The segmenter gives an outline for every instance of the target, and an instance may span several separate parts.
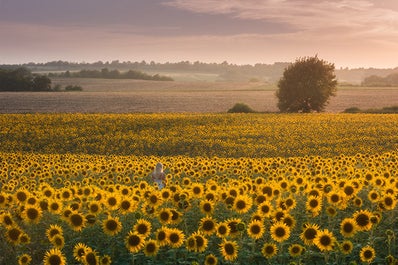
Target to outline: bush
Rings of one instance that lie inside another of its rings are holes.
[[[362,112],[361,109],[360,109],[357,107],[351,107],[346,109],[342,112],[347,113],[358,113]]]
[[[243,103],[236,103],[232,108],[228,110],[228,113],[253,113],[255,112],[252,108],[247,105]]]
[[[69,85],[65,87],[65,91],[81,91],[84,89],[80,86],[76,85]]]

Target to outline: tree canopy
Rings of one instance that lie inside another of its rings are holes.
[[[46,76],[42,75],[32,74],[27,68],[22,67],[14,69],[0,69],[0,91],[47,91],[51,90],[51,80]]]
[[[334,64],[329,63],[316,57],[306,57],[297,59],[296,62],[288,66],[285,70],[282,77],[278,83],[278,89],[276,93],[278,100],[278,107],[281,112],[303,112],[305,113],[313,111],[319,112],[324,110],[325,107],[329,100],[330,96],[334,96],[337,89],[337,81],[334,71],[335,69]]]

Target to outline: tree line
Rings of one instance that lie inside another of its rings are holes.
[[[385,86],[386,87],[394,86],[398,86],[398,73],[393,73],[386,76],[387,77],[383,77],[376,75],[372,75],[368,77],[364,78],[363,82],[361,84],[362,86],[375,87]]]
[[[48,76],[51,77],[62,77],[67,78],[71,77],[80,78],[94,78],[115,79],[136,79],[143,80],[166,81],[175,81],[171,77],[159,75],[159,74],[152,75],[139,71],[133,70],[129,70],[126,72],[120,72],[118,69],[110,70],[108,68],[104,68],[100,70],[90,70],[84,69],[77,72],[73,72],[67,71],[59,73],[49,73]]]
[[[20,67],[15,69],[0,69],[0,91],[52,91],[51,84],[51,79],[45,75],[36,74],[32,74],[31,71],[24,67]]]

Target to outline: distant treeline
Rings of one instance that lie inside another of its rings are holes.
[[[383,77],[376,75],[372,75],[368,77],[365,78],[361,84],[363,86],[370,86],[368,87],[377,86],[398,86],[398,73],[393,73],[386,76],[387,77]]]
[[[116,79],[135,79],[143,80],[166,81],[174,81],[171,77],[166,76],[162,76],[158,74],[152,75],[139,71],[133,70],[129,70],[126,72],[121,72],[117,69],[113,70],[109,70],[108,68],[104,68],[100,70],[89,70],[85,69],[77,72],[73,72],[67,71],[59,73],[49,73],[48,76],[51,77],[64,77],[69,78],[67,77],[86,78],[93,78]]]
[[[32,74],[31,71],[24,67],[20,67],[15,69],[0,69],[0,91],[50,91],[52,90],[51,86],[51,82],[50,78],[44,75]]]
[[[158,63],[153,61],[149,62],[143,61],[138,62],[126,61],[122,62],[118,60],[104,62],[100,61],[89,63],[84,62],[80,63],[63,61],[59,60],[45,63],[28,63],[20,65],[4,65],[0,67],[9,67],[13,68],[22,66],[28,68],[34,72],[68,71],[74,72],[82,69],[93,70],[100,70],[105,68],[112,69],[117,69],[120,71],[127,71],[130,69],[134,69],[138,71],[149,72],[196,72],[216,74],[219,76],[219,80],[232,81],[246,81],[255,78],[262,81],[275,82],[279,81],[286,67],[290,65],[290,62],[277,62],[270,64],[259,63],[252,65],[248,64],[240,65],[229,63],[225,61],[221,63],[206,63],[197,61],[193,62],[187,61]],[[374,68],[336,68],[335,72],[338,80],[342,83],[346,82],[351,83],[360,84],[365,78],[373,75],[382,76],[386,76],[390,74],[398,72],[398,68],[391,68],[382,69]]]

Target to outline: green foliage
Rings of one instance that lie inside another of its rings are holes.
[[[27,68],[22,67],[14,69],[0,69],[0,91],[47,91],[51,90],[51,80],[47,76],[41,75],[33,75]]]
[[[361,109],[360,109],[357,107],[351,107],[346,109],[342,112],[347,113],[358,113],[362,112]]]
[[[80,86],[76,85],[69,85],[65,87],[65,91],[81,91],[84,89]]]
[[[252,108],[247,105],[243,103],[236,103],[232,108],[228,110],[228,113],[253,113],[255,112]]]
[[[344,113],[366,113],[385,114],[389,114],[398,113],[398,106],[392,106],[390,107],[384,107],[381,109],[372,109],[362,110],[356,107],[349,108],[345,110],[344,109]]]
[[[130,70],[126,72],[121,72],[117,69],[113,70],[109,70],[108,68],[104,68],[100,70],[102,71],[96,70],[87,70],[85,69],[78,72],[72,72],[67,71],[63,73],[50,73],[49,76],[54,77],[66,77],[89,78],[94,78],[117,79],[135,79],[144,80],[165,81],[173,81],[172,77],[162,76],[158,74],[152,75],[147,74],[143,72],[134,70]]]
[[[319,112],[324,110],[330,96],[334,96],[337,89],[337,81],[334,72],[334,65],[319,59],[317,56],[311,57],[300,58],[294,63],[287,67],[284,72],[282,77],[279,81],[276,95],[278,99],[278,107],[281,112],[303,112],[305,113],[313,111]]]
[[[365,78],[361,84],[363,86],[373,87],[382,86],[398,86],[398,73],[392,73],[384,77],[383,77],[376,75],[372,75]]]

